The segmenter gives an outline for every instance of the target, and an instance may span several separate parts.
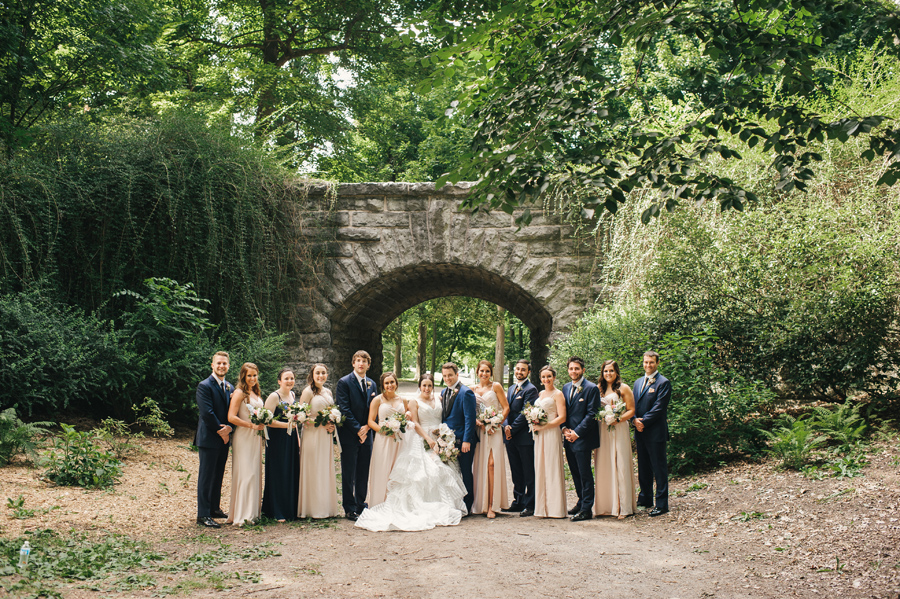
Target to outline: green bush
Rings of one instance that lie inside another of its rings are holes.
[[[85,488],[106,488],[116,484],[122,473],[122,463],[112,454],[97,448],[97,436],[95,431],[87,432],[80,432],[70,425],[60,424],[63,430],[61,435],[53,439],[53,448],[46,453],[45,464],[49,468],[45,473],[46,478],[61,486],[79,486]]]
[[[738,455],[754,455],[764,448],[763,437],[754,420],[758,409],[772,402],[775,393],[758,382],[748,380],[737,373],[727,371],[715,363],[718,339],[711,334],[689,335],[669,335],[665,337],[660,348],[660,370],[672,383],[672,395],[669,405],[668,418],[671,437],[668,445],[669,467],[673,473],[681,474],[716,465],[724,459]]]
[[[849,451],[864,439],[867,427],[860,413],[860,404],[852,404],[849,399],[845,403],[833,409],[821,406],[814,407],[810,419],[810,426],[815,430],[827,436],[829,440],[837,445],[837,450],[843,453]]]
[[[827,442],[827,436],[816,433],[806,420],[798,419],[788,416],[784,416],[780,425],[772,431],[763,431],[771,440],[770,453],[780,459],[783,467],[800,471],[810,461],[813,450]]]
[[[71,406],[88,412],[109,401],[126,387],[134,384],[137,373],[133,366],[129,349],[111,323],[87,314],[77,308],[68,307],[36,291],[31,291],[0,296],[0,377],[0,387],[8,391],[0,396],[0,408],[15,408],[19,414],[30,416],[34,414],[55,414]]]
[[[38,443],[38,437],[48,434],[47,427],[53,426],[53,422],[39,422],[25,423],[17,417],[14,408],[8,408],[0,413],[0,466],[7,465],[18,453],[24,453],[33,463],[37,457]]]

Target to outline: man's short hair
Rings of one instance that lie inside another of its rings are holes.
[[[363,357],[371,366],[371,356],[367,351],[363,350],[359,350],[354,353],[351,362],[351,364],[355,362],[358,357]]]
[[[656,363],[659,364],[660,360],[660,357],[658,353],[654,351],[648,351],[643,354],[644,357],[650,357],[654,358]]]
[[[523,364],[527,367],[530,372],[531,369],[531,365],[529,360],[523,358],[518,360],[516,364]]]
[[[453,371],[454,373],[458,373],[459,369],[457,365],[455,363],[451,362],[447,362],[442,365],[442,370],[445,369],[449,369]]]
[[[584,360],[580,357],[576,356],[572,356],[568,359],[567,364],[567,366],[574,362],[578,364],[579,364],[583,371],[585,368],[585,364]]]
[[[212,356],[212,361],[214,361],[217,356],[220,356],[226,358],[230,363],[230,357],[228,353],[229,352],[222,351],[218,351]]]

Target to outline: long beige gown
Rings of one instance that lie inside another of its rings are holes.
[[[301,439],[299,496],[297,513],[299,518],[327,518],[337,516],[339,512],[334,457],[334,435],[327,432],[325,426],[315,427],[312,422],[318,412],[334,405],[334,400],[329,390],[323,389],[322,394],[315,395],[310,402],[310,412],[311,420],[304,425]]]
[[[562,431],[557,426],[534,433],[535,442],[534,452],[535,460],[535,517],[564,518],[567,514],[563,452],[563,442]],[[552,395],[537,399],[536,405],[544,409],[550,422],[559,416],[554,399]]]
[[[235,426],[232,437],[232,474],[229,516],[226,522],[235,525],[241,525],[246,521],[254,521],[260,516],[262,493],[262,451],[264,440],[256,430],[241,426]],[[241,403],[238,410],[238,418],[250,422],[249,404],[254,407],[264,407],[261,397],[250,396],[247,401]]]
[[[483,514],[488,512],[489,508],[496,512],[510,506],[507,484],[507,456],[504,445],[502,428],[498,428],[490,435],[482,428],[478,430],[479,442],[476,446],[473,461],[474,500],[472,508],[472,514]],[[502,414],[502,405],[494,390],[490,390],[482,396],[475,396],[479,403],[492,407]],[[493,453],[494,469],[493,502],[489,506],[488,479],[488,461]]]
[[[608,430],[605,422],[600,422],[601,438],[600,447],[594,452],[595,468],[595,502],[593,508],[594,515],[633,515],[636,510],[635,486],[631,439],[629,422],[623,421]],[[614,392],[602,398],[601,410],[609,403],[624,401]]]
[[[376,430],[373,444],[366,502],[370,508],[385,501],[389,478],[401,446],[403,435],[392,437],[384,435]],[[394,401],[394,407],[383,400],[378,409],[378,425],[388,418],[393,414],[403,410],[403,401],[397,397]]]

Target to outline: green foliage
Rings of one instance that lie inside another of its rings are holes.
[[[63,431],[53,442],[53,448],[46,453],[45,465],[49,467],[44,476],[60,486],[78,486],[89,489],[110,487],[117,482],[122,473],[122,464],[113,454],[96,448],[96,432],[80,432],[70,425],[60,423]]]
[[[174,430],[169,423],[165,420],[164,415],[158,403],[149,397],[145,397],[142,403],[138,405],[132,406],[136,416],[133,426],[147,429],[154,437],[164,436],[169,437],[174,436]]]
[[[846,52],[851,39],[882,40],[892,48],[899,17],[889,3],[844,1],[816,5],[802,0],[712,2],[606,1],[550,1],[539,4],[521,0],[506,4],[477,25],[462,30],[453,22],[428,19],[433,29],[421,37],[438,36],[444,42],[422,61],[435,69],[420,89],[453,84],[460,75],[464,79],[455,109],[479,124],[471,146],[459,166],[436,182],[467,180],[480,182],[466,204],[513,211],[515,206],[531,202],[548,190],[586,185],[595,191],[581,205],[613,212],[637,189],[652,189],[655,195],[641,215],[644,223],[684,201],[711,202],[739,210],[756,201],[757,194],[718,172],[709,159],[740,160],[741,153],[758,145],[771,154],[770,164],[778,192],[806,189],[824,155],[808,147],[827,139],[842,142],[864,135],[870,146],[856,155],[869,160],[882,155],[890,160],[877,182],[892,185],[900,176],[897,145],[900,135],[895,119],[857,113],[851,106],[835,105],[839,113],[833,120],[810,108],[807,99],[827,97],[835,74],[818,75],[818,59],[831,56],[837,47]],[[656,51],[666,46],[677,49],[680,67],[667,98],[643,83],[646,74],[661,70]],[[666,105],[686,98],[694,118],[672,119]],[[849,29],[863,34],[846,36]]]
[[[555,343],[551,351],[551,363],[564,368],[569,356],[581,356],[586,362],[586,377],[595,381],[601,377],[600,366],[605,360],[614,359],[618,363],[623,381],[629,384],[643,375],[642,362],[643,353],[651,347],[651,332],[655,327],[650,312],[640,306],[624,304],[595,308],[583,316],[569,334],[564,336]]]
[[[662,330],[689,331],[708,326],[721,341],[717,361],[741,372],[745,377],[761,380],[784,395],[842,400],[853,391],[865,391],[877,396],[896,388],[900,355],[897,351],[896,317],[900,296],[896,289],[900,274],[894,251],[899,230],[897,222],[884,222],[879,214],[884,208],[871,202],[846,200],[841,205],[799,200],[793,206],[779,205],[712,221],[691,210],[674,215],[666,225],[670,233],[659,241],[655,263],[645,283],[653,292]]]
[[[829,440],[837,445],[840,452],[848,452],[856,445],[863,440],[867,426],[860,414],[860,405],[851,403],[848,399],[845,403],[833,409],[821,406],[814,407],[810,420],[810,426],[817,431],[827,436]]]
[[[728,372],[716,364],[717,338],[708,333],[693,335],[666,335],[660,347],[660,369],[670,380],[672,387],[668,416],[671,438],[668,445],[670,470],[675,473],[686,473],[717,464],[724,459],[736,455],[754,455],[763,447],[762,436],[753,420],[760,406],[770,403],[775,394],[758,382],[748,380],[734,372]]]
[[[28,423],[24,422],[17,417],[15,408],[8,408],[0,413],[0,466],[7,465],[18,453],[24,453],[30,461],[34,462],[37,457],[37,452],[39,445],[39,438],[48,434],[47,427],[54,426],[53,422],[34,422]]]
[[[816,433],[806,420],[785,416],[782,420],[781,424],[772,431],[763,431],[772,441],[769,451],[780,460],[783,467],[795,470],[799,470],[810,461],[813,450],[827,442],[827,437]]]
[[[288,326],[303,304],[303,289],[315,284],[313,246],[316,237],[305,234],[301,221],[303,194],[287,183],[293,176],[276,162],[272,154],[230,134],[229,130],[209,127],[200,116],[184,112],[174,112],[159,120],[112,118],[96,124],[76,115],[45,128],[28,151],[0,163],[0,288],[5,292],[32,288],[40,281],[70,304],[106,317],[116,317],[128,303],[127,296],[112,296],[123,289],[141,292],[142,283],[150,277],[192,282],[196,294],[210,302],[209,320],[237,331],[254,324],[259,317],[275,326]]]
[[[46,414],[59,412],[74,403],[81,408],[89,409],[102,403],[110,389],[120,389],[133,381],[134,372],[129,368],[130,354],[121,342],[121,337],[110,323],[85,313],[80,309],[63,305],[36,291],[0,296],[0,356],[4,365],[0,372],[0,386],[9,391],[0,397],[0,407],[14,408],[21,414],[30,415],[36,412]]]

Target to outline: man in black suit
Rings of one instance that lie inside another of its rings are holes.
[[[352,359],[353,372],[340,379],[336,385],[335,394],[336,403],[342,414],[346,418],[338,433],[341,445],[342,501],[346,518],[354,522],[366,506],[366,497],[374,433],[367,424],[370,404],[377,394],[376,382],[365,375],[371,364],[371,357],[366,351],[360,350],[355,353]]]
[[[442,412],[442,422],[448,425],[453,430],[456,437],[456,446],[459,452],[457,459],[464,485],[467,492],[463,499],[467,509],[467,515],[472,513],[472,507],[474,499],[473,461],[475,447],[478,441],[476,430],[476,399],[473,391],[459,381],[458,366],[450,361],[442,365],[442,378],[447,387],[441,392]]]
[[[633,418],[635,427],[635,441],[638,463],[638,476],[640,491],[637,500],[637,504],[651,509],[649,516],[653,517],[668,513],[667,441],[669,437],[667,421],[667,410],[671,392],[671,385],[669,380],[658,373],[659,356],[656,352],[648,351],[643,355],[643,368],[646,374],[634,383],[635,414]],[[655,508],[653,489],[654,479],[656,483]]]
[[[228,423],[227,417],[230,397],[235,388],[224,379],[230,366],[229,355],[222,350],[212,357],[212,374],[198,385],[196,394],[199,416],[195,442],[199,452],[199,469],[197,481],[197,524],[212,528],[219,528],[219,524],[212,518],[227,518],[220,505],[222,482],[229,452],[231,427]]]
[[[513,503],[502,511],[519,512],[523,518],[534,515],[535,498],[534,439],[522,410],[527,403],[534,404],[538,399],[539,391],[528,379],[530,372],[530,361],[521,358],[514,367],[515,384],[507,390],[507,399],[510,409],[504,429],[504,439],[510,466],[510,472],[513,483]]]
[[[565,453],[579,501],[569,512],[572,516],[572,522],[592,519],[595,494],[594,476],[591,467],[592,451],[599,447],[599,424],[595,419],[600,403],[598,387],[584,377],[584,360],[574,355],[568,359],[567,370],[572,382],[566,383],[563,388],[563,393],[566,400],[566,422],[562,427]]]

